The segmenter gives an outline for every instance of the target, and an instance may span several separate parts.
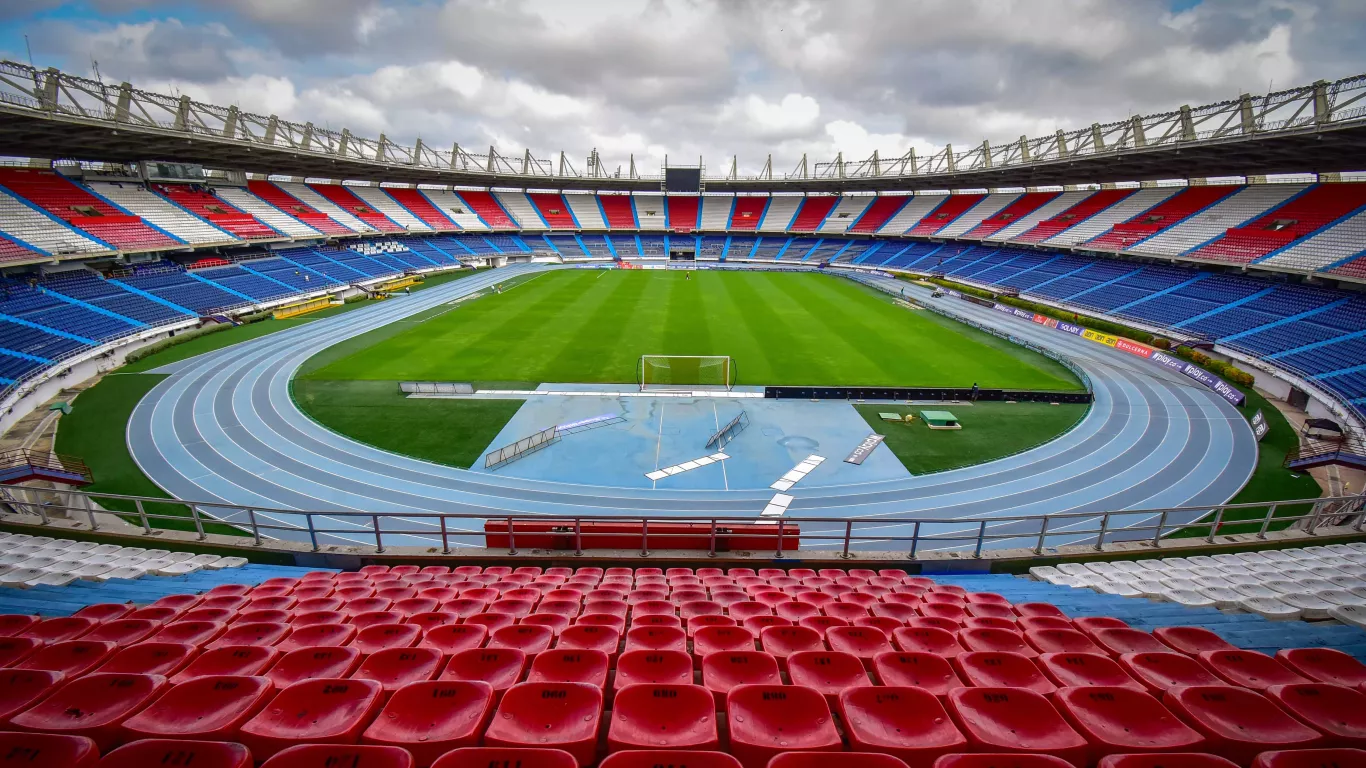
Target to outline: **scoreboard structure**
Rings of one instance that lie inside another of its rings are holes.
[[[673,193],[700,194],[703,190],[702,174],[703,170],[701,166],[691,167],[669,167],[664,168],[663,187],[662,191],[666,194]]]

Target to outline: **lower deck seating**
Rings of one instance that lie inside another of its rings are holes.
[[[978,766],[1218,766],[1216,758],[1174,757],[1175,753],[1220,755],[1239,765],[1366,765],[1366,667],[1357,658],[1363,630],[1339,625],[1265,622],[1260,616],[1142,601],[1001,575],[912,576],[899,569],[656,568],[370,565],[350,573],[252,565],[206,570],[223,561],[203,556],[203,567],[186,575],[0,590],[0,694],[0,756],[48,752],[71,766],[168,764],[287,767],[312,765],[638,767],[664,764],[748,768],[842,764],[883,768]],[[88,560],[99,545],[12,535],[6,548],[28,560],[79,548]],[[1284,644],[1291,626],[1312,628],[1294,636],[1324,647],[1302,650]],[[1128,763],[1130,753],[1172,753],[1171,763]],[[0,575],[25,568],[22,560],[0,566]]]

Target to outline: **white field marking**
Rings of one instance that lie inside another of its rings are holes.
[[[779,517],[783,515],[794,498],[791,495],[780,493],[775,494],[761,513],[761,517]]]
[[[723,453],[716,453],[692,460],[646,473],[646,477],[656,482],[661,479],[715,463],[722,462],[730,457]]]
[[[660,404],[659,408],[660,412],[657,436],[655,467],[657,472],[659,469],[659,461],[662,444],[662,428],[664,420],[664,412],[665,408],[664,404]],[[657,479],[652,478],[652,490],[656,488]]]
[[[784,492],[790,490],[795,484],[799,482],[810,472],[826,460],[822,456],[810,455],[798,464],[793,469],[784,474],[781,478],[770,485],[773,490]]]
[[[728,482],[728,477],[724,462],[722,464],[723,480],[724,490],[729,491]],[[719,411],[718,413],[714,400],[713,403],[714,418],[716,426],[716,430],[720,431],[719,420]]]

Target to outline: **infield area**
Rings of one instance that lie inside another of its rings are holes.
[[[906,309],[884,295],[847,280],[828,275],[761,272],[610,270],[584,270],[546,272],[474,301],[443,306],[332,347],[306,365],[300,378],[320,380],[412,380],[467,381],[483,386],[532,386],[547,382],[632,384],[638,381],[637,364],[642,354],[729,355],[735,361],[737,385],[927,386],[1075,390],[1082,385],[1066,368],[1049,358],[924,310]]]

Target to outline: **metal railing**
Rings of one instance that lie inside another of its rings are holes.
[[[702,514],[661,516],[593,514],[541,515],[510,512],[478,513],[305,511],[76,491],[59,491],[13,486],[0,495],[0,510],[39,518],[39,526],[64,518],[92,531],[104,530],[97,516],[108,508],[149,537],[159,528],[192,526],[198,540],[208,539],[207,528],[230,529],[260,548],[277,541],[304,544],[313,552],[333,549],[360,554],[382,554],[396,546],[406,547],[403,555],[448,554],[463,548],[498,549],[511,556],[551,539],[560,542],[550,548],[579,556],[592,549],[636,549],[643,557],[674,542],[714,557],[729,548],[726,541],[743,539],[749,552],[771,551],[778,558],[814,551],[836,552],[848,559],[857,550],[891,552],[910,560],[936,553],[970,554],[977,559],[988,549],[1022,549],[1041,556],[1055,547],[1082,545],[1103,552],[1107,543],[1142,542],[1157,551],[1175,540],[1202,539],[1211,545],[1220,534],[1246,533],[1265,540],[1271,531],[1294,527],[1312,537],[1321,527],[1349,525],[1359,534],[1366,523],[1366,495],[1207,506],[976,518],[894,517],[796,517],[761,520],[757,514],[746,517]],[[182,506],[187,514],[148,511],[151,506]],[[490,540],[506,541],[506,546],[489,547]]]

